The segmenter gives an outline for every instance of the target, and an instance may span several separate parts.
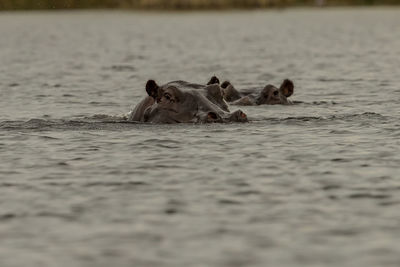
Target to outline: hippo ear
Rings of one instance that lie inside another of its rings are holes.
[[[288,79],[285,79],[281,85],[279,90],[285,97],[289,97],[293,94],[294,90],[294,85],[292,81]]]
[[[158,91],[159,87],[155,81],[153,80],[148,80],[146,84],[146,90],[149,96],[154,97],[152,98],[156,99],[158,95]]]
[[[231,85],[229,81],[224,81],[221,85],[221,87],[225,89],[226,88],[230,85]]]
[[[215,76],[212,76],[208,83],[206,84],[209,85],[216,84],[220,84],[220,83],[219,79]]]

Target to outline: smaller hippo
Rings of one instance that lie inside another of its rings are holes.
[[[223,98],[231,104],[236,105],[260,105],[267,104],[271,105],[278,104],[284,104],[282,105],[292,104],[292,102],[286,98],[290,97],[294,91],[294,85],[292,81],[288,79],[285,79],[279,88],[269,84],[262,88],[254,88],[244,89],[239,91],[228,81],[223,82],[220,86],[222,91]],[[219,79],[215,76],[210,79],[209,84],[215,83],[219,83]]]

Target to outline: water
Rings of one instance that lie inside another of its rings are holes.
[[[22,266],[321,266],[400,266],[400,179],[399,175],[400,155],[400,85],[400,10],[396,8],[384,9],[329,9],[212,13],[151,13],[109,12],[1,13],[0,18],[0,262],[1,267]],[[304,103],[291,106],[264,106],[243,108],[252,121],[246,124],[182,125],[148,125],[121,122],[121,115],[127,112],[145,95],[144,84],[150,77],[161,83],[179,79],[203,83],[214,74],[229,80],[239,88],[269,83],[278,84],[285,78],[291,78],[296,86],[293,99]]]

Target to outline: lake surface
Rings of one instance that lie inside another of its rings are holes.
[[[0,263],[1,267],[22,266],[186,266],[275,266],[400,266],[400,8],[380,9],[312,9],[210,13],[60,12],[49,13],[0,13]],[[280,83],[284,78],[291,78],[296,85],[293,99],[304,103],[288,106],[243,107],[252,122],[244,124],[157,125],[126,123],[120,120],[145,94],[144,85],[150,77],[161,83],[180,79],[204,84],[214,74],[242,88]]]

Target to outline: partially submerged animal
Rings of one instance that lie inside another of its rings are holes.
[[[269,84],[264,87],[259,88],[255,88],[245,89],[239,91],[228,81],[223,82],[220,86],[224,100],[234,105],[258,105],[267,104],[271,105],[278,104],[283,104],[285,105],[293,103],[288,99],[294,92],[294,85],[292,81],[288,79],[285,79],[279,88],[278,88],[273,85]],[[214,76],[210,79],[209,84],[219,84],[219,79]]]
[[[205,85],[196,84],[183,81],[173,81],[160,86],[153,80],[149,80],[146,85],[146,91],[148,95],[133,109],[128,119],[130,121],[157,123],[197,123],[220,122],[248,122],[247,115],[240,110],[230,113],[228,106],[223,97],[221,87],[216,83]]]

